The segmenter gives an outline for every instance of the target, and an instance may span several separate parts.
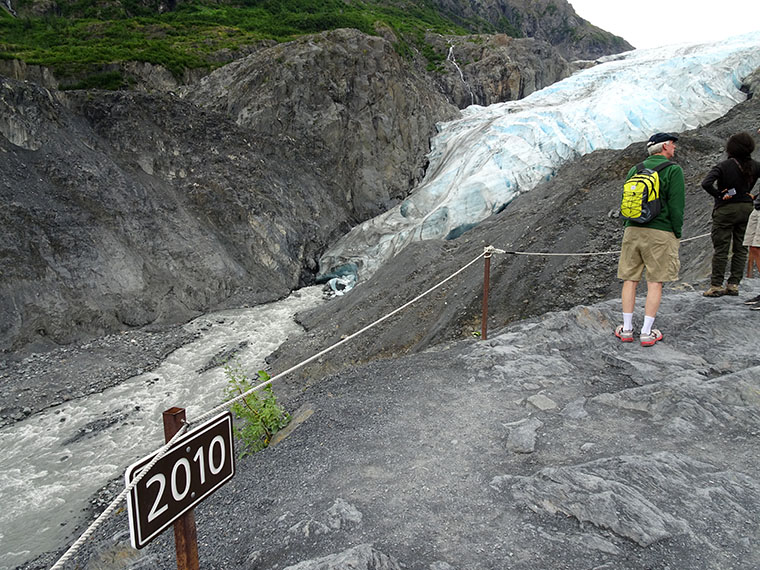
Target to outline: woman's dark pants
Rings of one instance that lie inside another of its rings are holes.
[[[749,216],[753,209],[752,203],[745,203],[744,202],[723,205],[713,210],[711,235],[714,251],[712,261],[711,285],[722,287],[729,255],[729,250],[732,249],[730,272],[727,284],[739,285],[745,269],[748,252],[748,248],[742,245]]]

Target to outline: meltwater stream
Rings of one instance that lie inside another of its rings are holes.
[[[77,538],[72,533],[84,515],[89,499],[109,481],[122,476],[127,466],[161,446],[163,442],[162,412],[173,406],[185,407],[189,420],[221,404],[227,381],[221,366],[199,373],[216,355],[247,343],[235,356],[251,375],[264,366],[264,359],[288,338],[303,332],[293,319],[295,313],[318,305],[322,299],[321,287],[315,286],[299,290],[283,301],[248,309],[225,310],[202,316],[185,325],[200,333],[199,338],[175,351],[156,369],[134,377],[113,388],[58,406],[0,430],[2,456],[0,475],[0,569],[8,570],[31,560],[42,553],[68,545]]]

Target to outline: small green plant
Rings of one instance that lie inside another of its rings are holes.
[[[116,71],[111,71],[92,75],[72,84],[61,84],[60,90],[93,89],[118,90],[124,88],[129,85],[129,82],[123,78],[120,72]]]
[[[239,454],[240,458],[257,452],[267,447],[275,433],[286,426],[290,420],[290,415],[278,404],[270,384],[257,392],[253,392],[232,404],[229,408],[238,420],[233,428],[233,433],[241,444],[242,450]],[[224,370],[229,382],[225,394],[227,401],[247,392],[254,386],[238,362],[232,364],[226,363]],[[257,371],[257,384],[269,380],[269,375],[264,371]]]

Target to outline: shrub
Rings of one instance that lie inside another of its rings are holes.
[[[124,79],[119,71],[110,71],[89,76],[75,83],[69,84],[62,84],[59,89],[64,90],[93,89],[116,90],[124,89],[130,83]]]
[[[233,428],[234,433],[242,448],[239,457],[253,454],[267,447],[275,433],[286,426],[290,420],[290,415],[278,404],[270,384],[259,391],[250,393],[230,406],[231,411],[238,420]],[[225,396],[228,401],[251,390],[254,387],[238,362],[226,364],[224,369],[228,380]],[[257,384],[269,380],[269,375],[264,371],[257,371]]]
[[[71,84],[82,80],[83,76],[98,74],[103,66],[129,61],[144,61],[164,66],[180,79],[187,69],[212,69],[224,63],[217,56],[221,50],[233,50],[266,39],[289,41],[301,35],[339,28],[355,28],[372,35],[378,25],[391,29],[397,38],[396,51],[409,59],[416,52],[424,52],[431,69],[439,69],[444,58],[425,44],[424,33],[429,32],[444,34],[467,34],[469,27],[481,28],[486,25],[481,21],[457,24],[439,11],[431,0],[417,2],[395,1],[347,2],[343,0],[232,0],[225,2],[194,0],[179,3],[174,11],[159,13],[158,2],[141,0],[118,0],[114,2],[98,0],[72,0],[55,4],[59,9],[38,17],[22,7],[32,4],[30,0],[18,0],[18,7],[24,18],[12,18],[0,10],[0,57],[50,67],[58,79]],[[106,84],[112,89],[117,83],[115,76]]]

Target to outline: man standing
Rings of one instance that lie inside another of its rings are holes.
[[[679,249],[685,202],[685,186],[683,170],[675,163],[659,171],[661,212],[650,221],[643,223],[626,220],[618,268],[618,278],[623,280],[621,297],[622,301],[623,324],[617,327],[614,334],[623,342],[633,342],[633,313],[635,306],[636,290],[644,269],[646,269],[647,291],[644,322],[640,334],[641,346],[652,346],[663,338],[662,332],[652,327],[661,301],[663,282],[677,280],[680,268]],[[658,165],[673,158],[675,153],[677,136],[667,133],[655,133],[647,142],[648,158],[643,162],[646,168],[652,169]],[[636,172],[636,166],[629,171],[627,178],[631,178]]]

